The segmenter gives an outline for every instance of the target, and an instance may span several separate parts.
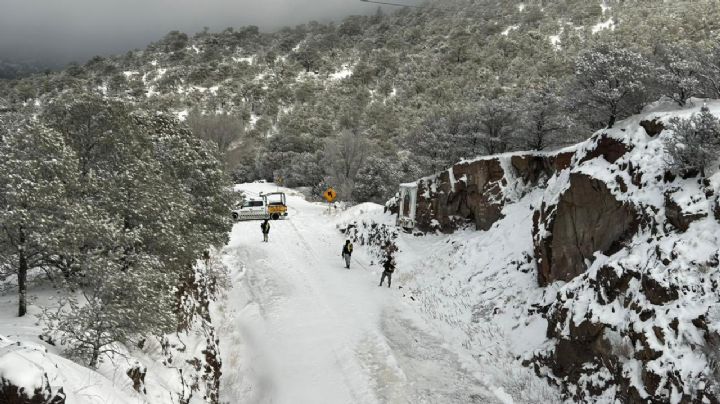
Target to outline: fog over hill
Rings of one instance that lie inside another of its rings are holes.
[[[265,31],[272,31],[287,25],[291,26],[312,20],[323,21],[339,19],[347,15],[372,13],[377,9],[377,5],[354,0],[210,0],[201,2],[190,0],[137,0],[119,1],[70,0],[61,2],[26,1],[18,0],[0,0],[0,60],[11,61],[35,60],[43,64],[76,61],[82,62],[95,55],[107,55],[125,52],[130,49],[141,48],[170,31],[197,32],[206,27],[216,31],[232,26],[256,25]],[[415,4],[420,0],[407,0],[402,3]]]

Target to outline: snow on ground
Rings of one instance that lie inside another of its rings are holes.
[[[513,25],[509,26],[504,30],[501,33],[501,35],[508,36],[510,32],[518,29],[519,27],[519,25]]]
[[[106,364],[97,372],[60,356],[62,348],[45,343],[37,337],[42,333],[42,326],[37,317],[41,312],[41,307],[52,307],[56,290],[40,285],[31,289],[27,315],[21,318],[17,318],[17,296],[13,287],[9,293],[0,293],[0,377],[12,381],[33,391],[40,379],[38,375],[47,374],[47,381],[55,394],[60,386],[67,397],[67,403],[80,404],[134,404],[148,402],[132,389],[132,382],[123,371]]]
[[[352,76],[353,74],[353,70],[352,66],[346,64],[342,66],[340,70],[331,74],[330,73],[329,79],[335,81],[344,79]]]
[[[594,26],[593,26],[591,30],[593,34],[597,33],[603,30],[609,29],[611,31],[615,29],[615,25],[614,21],[612,17],[609,18],[609,19],[603,22],[598,23]]]
[[[179,111],[176,114],[178,118],[178,120],[183,121],[185,121],[187,118],[189,114],[189,110],[187,109],[183,109],[185,110]]]
[[[351,270],[344,269],[340,255],[344,237],[337,229],[349,221],[368,220],[383,223],[393,222],[377,204],[362,204],[343,212],[327,212],[327,205],[306,202],[299,194],[288,190],[289,220],[271,221],[270,242],[263,244],[258,221],[236,223],[224,255],[234,287],[216,307],[216,318],[223,318],[219,332],[223,357],[222,399],[229,402],[288,403],[475,403],[536,402],[541,395],[546,401],[556,393],[519,364],[517,357],[544,342],[544,322],[519,315],[526,308],[517,291],[527,289],[541,300],[543,291],[534,286],[533,275],[497,265],[530,245],[530,233],[518,242],[509,231],[530,218],[527,204],[520,206],[491,235],[468,231],[456,236],[431,236],[419,238],[403,233],[398,241],[401,250],[392,288],[378,287],[381,270],[366,247],[356,245]],[[251,194],[277,190],[274,184],[246,184],[238,187]]]
[[[254,61],[254,56],[247,56],[245,57],[232,57],[232,60],[237,63],[245,63],[249,65],[253,65]]]

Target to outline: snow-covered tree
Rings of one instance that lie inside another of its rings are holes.
[[[658,65],[656,75],[662,91],[665,95],[677,102],[679,106],[684,106],[687,100],[691,97],[698,95],[702,90],[700,78],[702,68],[699,60],[700,50],[691,43],[683,40],[682,42],[663,44],[659,46],[655,54]]]
[[[512,101],[505,97],[499,97],[494,99],[483,99],[478,104],[474,119],[477,123],[478,144],[482,147],[484,153],[490,155],[505,152],[509,150],[511,146],[511,136],[516,124],[517,108]]]
[[[334,186],[338,191],[340,199],[351,200],[355,182],[358,172],[362,166],[364,161],[368,154],[368,140],[362,135],[353,133],[346,130],[341,133],[335,138],[328,141],[325,148],[322,162],[326,169],[326,173],[330,178],[329,183]]]
[[[552,85],[542,85],[537,88],[529,89],[519,101],[518,110],[518,128],[513,139],[514,146],[520,149],[543,150],[549,146],[566,142],[564,136],[571,123],[563,106],[563,100]]]
[[[78,248],[63,251],[55,262],[81,275],[68,279],[80,293],[63,298],[58,311],[46,312],[49,334],[56,334],[66,342],[73,352],[94,367],[103,353],[114,349],[113,343],[123,343],[140,334],[167,332],[175,320],[176,298],[174,291],[183,281],[206,249],[226,243],[231,222],[228,213],[233,203],[229,182],[215,145],[196,137],[173,117],[155,113],[137,113],[124,104],[102,99],[83,97],[49,107],[42,118],[59,130],[78,151],[83,168],[77,176],[78,190],[73,196],[84,208],[71,234],[76,235]]]
[[[701,50],[699,58],[701,66],[700,77],[705,89],[706,94],[710,97],[715,98],[720,98],[720,43],[714,42],[711,45]]]
[[[220,153],[225,153],[235,140],[236,141],[244,132],[244,125],[241,119],[227,114],[203,114],[195,110],[187,117],[187,123],[194,134],[200,138],[213,142]]]
[[[155,257],[139,254],[128,255],[123,249],[89,251],[82,265],[83,278],[77,293],[61,297],[55,307],[44,309],[45,333],[52,338],[57,337],[66,348],[69,355],[84,362],[90,367],[97,367],[103,355],[118,351],[118,344],[127,344],[138,340],[146,335],[160,335],[173,331],[176,326],[174,313],[166,308],[173,307],[175,279],[167,272],[158,269],[160,264]],[[128,234],[112,225],[105,230],[116,234],[112,238],[128,238]]]
[[[27,310],[27,277],[30,270],[45,264],[49,258],[62,252],[69,241],[64,228],[74,215],[68,198],[74,191],[74,181],[77,175],[76,155],[64,142],[60,134],[36,122],[12,116],[0,117],[0,271],[15,274],[18,280],[19,299],[18,316],[24,316]]]
[[[599,113],[607,128],[612,128],[616,120],[624,117],[636,109],[636,105],[647,90],[646,86],[650,73],[650,64],[641,54],[614,44],[604,43],[580,54],[576,60],[575,78],[578,86],[575,101],[582,108],[593,110]]]
[[[185,269],[197,259],[210,246],[223,246],[228,240],[228,234],[232,226],[232,221],[228,212],[234,204],[234,194],[231,189],[231,182],[218,153],[214,151],[209,143],[196,138],[173,117],[167,115],[146,114],[136,117],[141,128],[149,134],[153,143],[153,159],[163,167],[163,182],[179,191],[178,198],[164,213],[163,217],[169,220],[169,216],[176,215],[183,217],[184,222],[180,224],[182,230],[168,237],[184,236],[176,246],[175,256],[185,257],[181,262]],[[179,210],[185,205],[189,207],[186,217]]]
[[[397,162],[389,159],[376,156],[371,156],[366,159],[356,177],[353,195],[357,201],[362,202],[371,201],[369,202],[383,203],[397,191],[398,181],[399,176]]]
[[[690,119],[681,119],[675,118],[671,120],[670,128],[674,133],[665,143],[670,156],[670,164],[672,168],[683,176],[695,173],[705,176],[705,171],[713,162],[717,161],[720,154],[720,120],[711,113],[705,105],[699,114],[694,114]]]
[[[460,139],[460,125],[458,121],[454,119],[454,115],[442,115],[438,114],[427,117],[408,137],[406,141],[408,147],[412,152],[415,158],[426,173],[434,173],[444,168],[459,158],[457,150],[464,139]]]
[[[305,152],[303,153],[298,153],[292,156],[288,165],[279,171],[280,175],[283,179],[283,185],[288,187],[309,186],[315,186],[323,180],[325,173],[324,167],[322,165],[323,158],[321,153],[311,153]]]

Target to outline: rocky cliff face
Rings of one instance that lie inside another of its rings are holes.
[[[539,283],[543,286],[558,280],[569,281],[584,272],[596,253],[610,254],[618,251],[621,247],[638,229],[638,214],[632,204],[620,201],[614,196],[613,191],[621,193],[628,190],[620,175],[616,184],[619,189],[611,190],[605,182],[592,176],[575,170],[578,166],[594,164],[593,160],[599,158],[608,163],[615,163],[629,148],[620,141],[613,140],[605,136],[600,136],[594,145],[571,170],[560,179],[566,184],[566,188],[556,200],[544,201],[540,209],[535,212],[533,231]]]
[[[547,341],[543,348],[526,357],[525,364],[534,368],[537,374],[558,385],[570,401],[641,403],[720,403],[720,227],[720,173],[708,178],[679,178],[669,172],[664,142],[672,133],[664,128],[672,116],[687,117],[698,111],[702,101],[679,112],[675,107],[660,104],[640,115],[618,123],[614,129],[597,133],[572,152],[553,155],[502,155],[457,164],[446,172],[419,181],[418,224],[424,229],[449,230],[472,221],[480,231],[491,227],[518,198],[535,198],[532,230],[532,240],[538,283],[552,297],[536,306],[547,321]],[[720,115],[720,101],[710,102],[711,112]]]
[[[634,403],[657,402],[718,402],[716,370],[711,366],[717,345],[718,257],[719,226],[713,215],[717,202],[718,180],[696,178],[680,179],[668,172],[663,140],[672,133],[663,130],[662,121],[673,115],[689,115],[691,111],[650,113],[652,119],[630,119],[612,131],[598,133],[579,148],[569,168],[551,179],[540,208],[535,212],[533,234],[539,283],[544,286],[557,281],[567,282],[559,291],[555,301],[546,308],[548,348],[535,354],[535,370],[557,382],[571,399],[586,400],[590,397],[606,397]]]
[[[503,217],[502,210],[506,203],[517,200],[535,187],[542,187],[547,179],[567,166],[573,153],[570,150],[554,154],[536,153],[524,153],[510,154],[460,162],[447,170],[436,175],[424,178],[418,181],[417,226],[420,230],[451,232],[464,225],[473,224],[479,230],[487,230],[498,220]]]

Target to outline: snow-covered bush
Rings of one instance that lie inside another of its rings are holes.
[[[674,135],[666,141],[666,146],[671,157],[670,166],[677,172],[684,176],[690,176],[694,173],[699,173],[704,176],[706,171],[720,156],[720,120],[711,113],[707,107],[703,107],[700,112],[687,119],[672,118],[670,122],[670,129],[674,130]]]

